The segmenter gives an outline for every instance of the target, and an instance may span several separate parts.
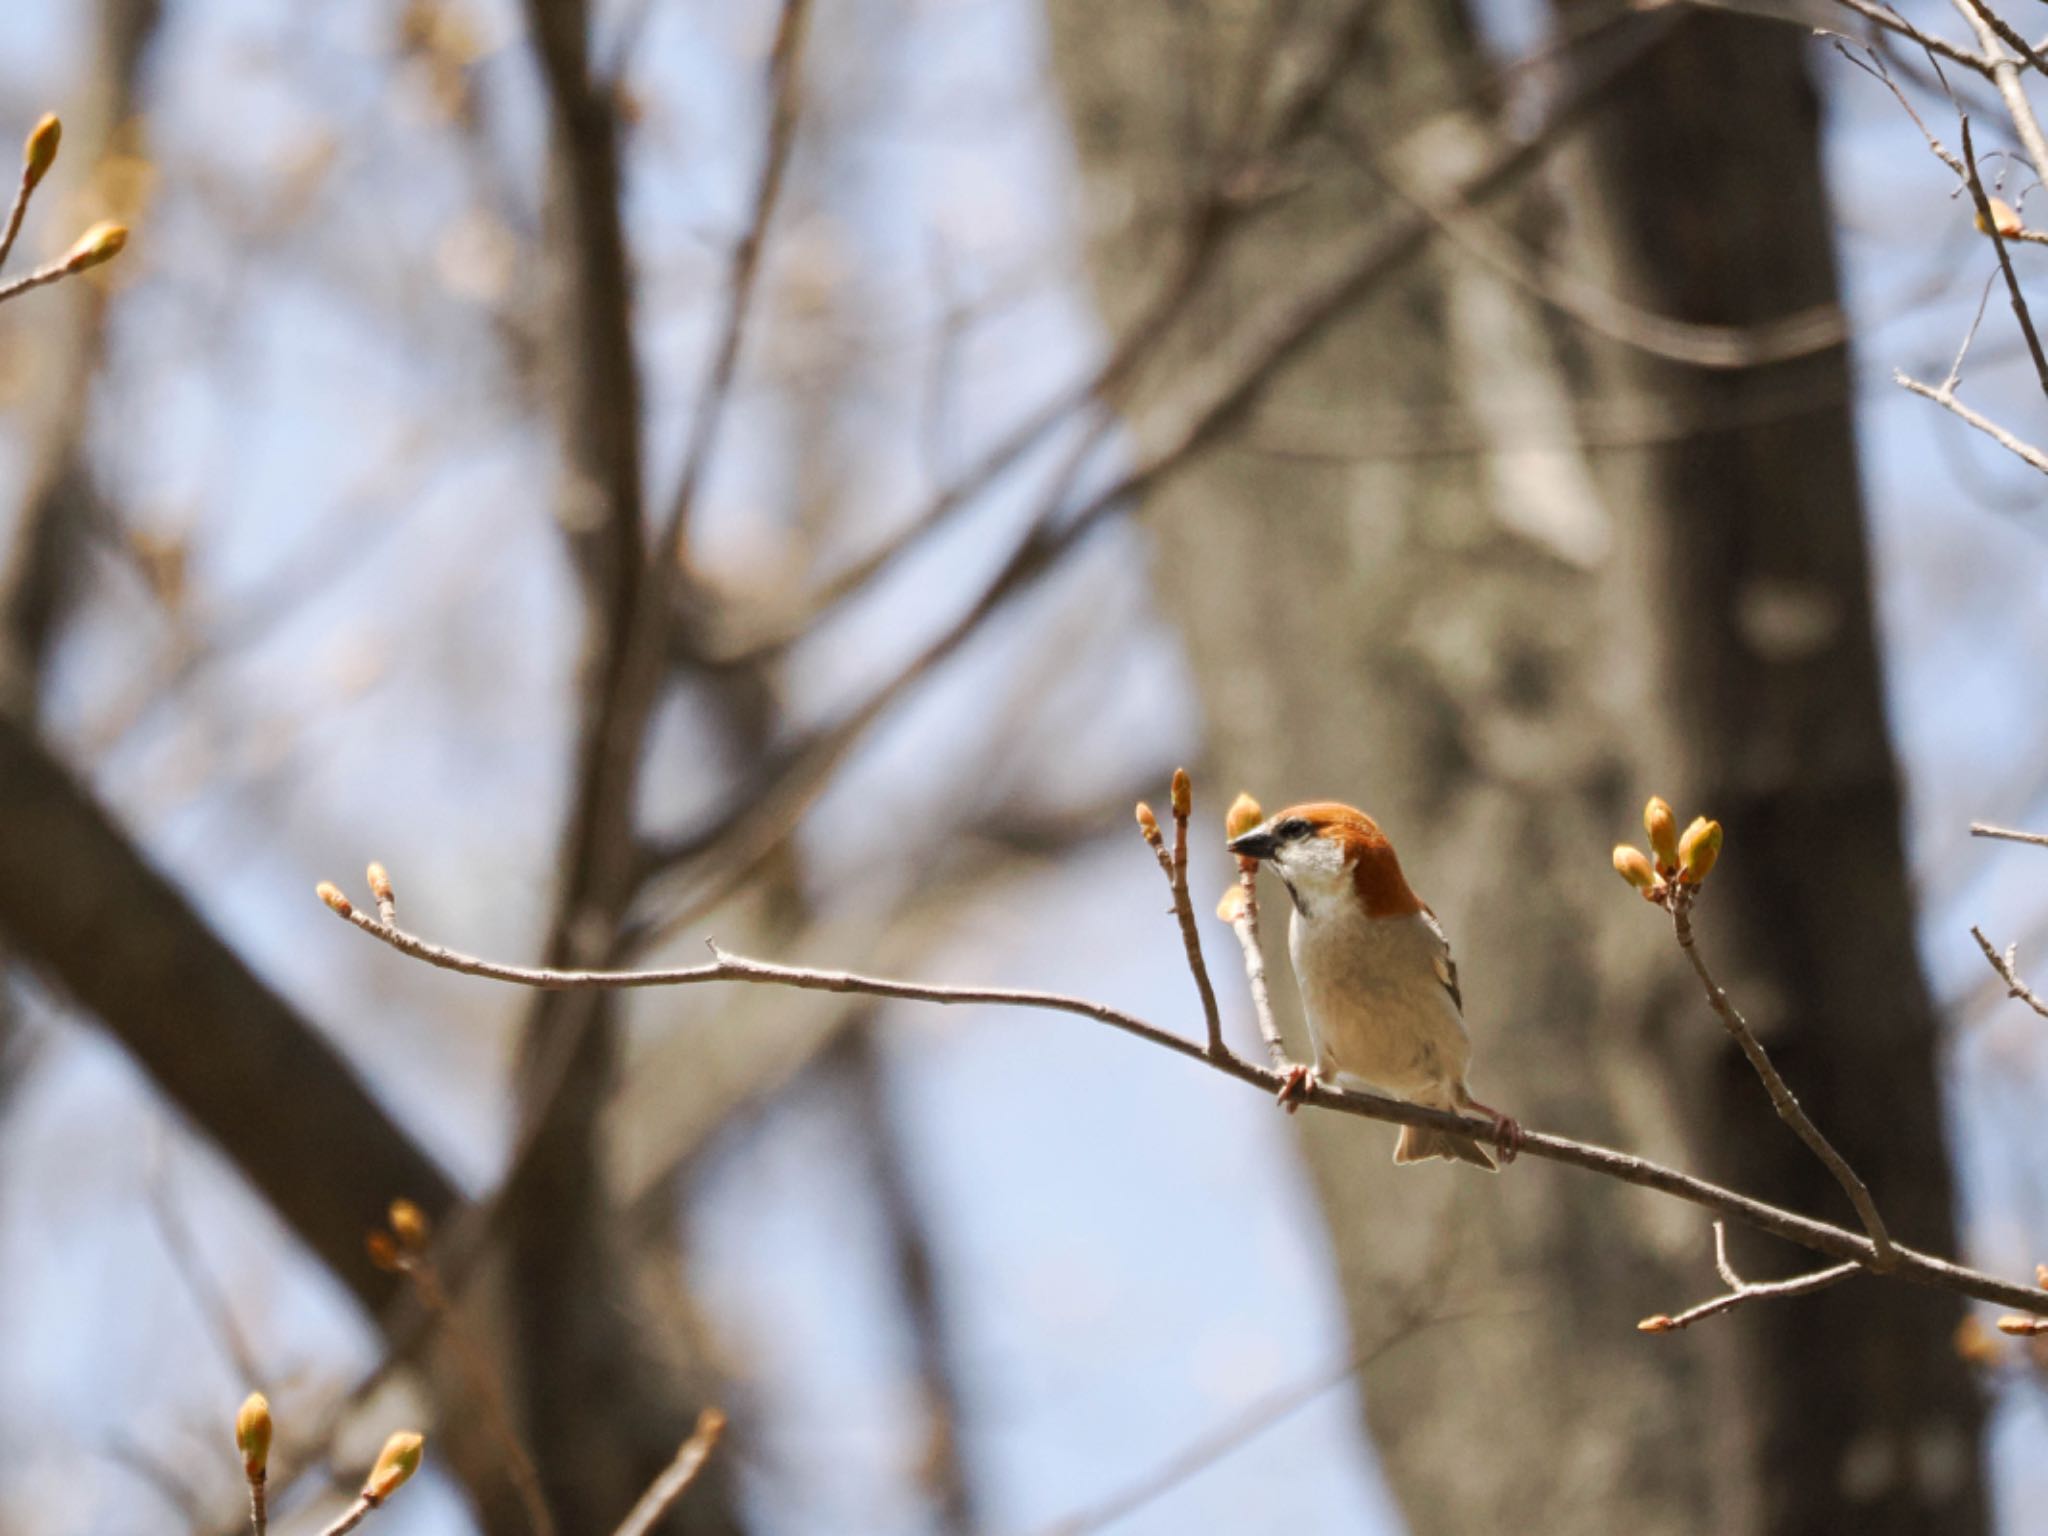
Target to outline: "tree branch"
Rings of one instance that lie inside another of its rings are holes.
[[[1637,1325],[1640,1332],[1659,1333],[1681,1330],[1697,1322],[1752,1301],[1797,1297],[1826,1289],[1866,1267],[1851,1261],[1800,1276],[1772,1282],[1747,1282],[1735,1272],[1727,1255],[1725,1222],[1713,1222],[1717,1271],[1730,1290],[1675,1316],[1661,1314],[1645,1318]]]
[[[1979,944],[1990,966],[2006,984],[2009,996],[2020,1000],[2039,1015],[2048,1018],[2048,1004],[2026,985],[2016,973],[2016,950],[2012,947],[2002,954],[1991,943],[1980,928],[1973,925],[1969,931]]]
[[[1204,1045],[1122,1010],[1080,996],[1026,989],[933,985],[851,973],[784,966],[713,950],[713,960],[700,966],[643,971],[558,970],[510,965],[464,954],[383,924],[328,885],[321,896],[338,914],[398,952],[439,968],[542,990],[613,989],[719,984],[767,985],[959,1006],[980,1005],[1053,1011],[1089,1018],[1275,1096],[1286,1083],[1285,1075],[1234,1055],[1210,1056]],[[1820,1253],[1876,1270],[1883,1256],[1870,1238],[1632,1155],[1546,1133],[1525,1130],[1519,1149],[1528,1156],[1564,1164],[1677,1198]],[[1891,1245],[1887,1273],[1914,1282],[2048,1317],[2048,1292],[1997,1278],[1904,1246]],[[1310,1082],[1298,1094],[1301,1104],[1376,1121],[1433,1129],[1484,1140],[1496,1134],[1492,1121]]]
[[[1747,1022],[1710,973],[1696,945],[1690,922],[1690,908],[1697,886],[1676,885],[1669,906],[1675,937],[1698,977],[1712,1007],[1765,1086],[1774,1110],[1827,1168],[1847,1195],[1875,1248],[1873,1268],[1881,1272],[1893,1266],[1896,1250],[1865,1184],[1804,1111]]]

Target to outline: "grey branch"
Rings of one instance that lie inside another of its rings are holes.
[[[852,973],[785,966],[728,954],[712,946],[713,960],[700,966],[644,971],[556,970],[509,965],[463,954],[383,924],[329,887],[321,895],[338,914],[400,953],[440,968],[536,989],[633,988],[717,984],[767,985],[951,1005],[980,1005],[1053,1011],[1089,1018],[1276,1096],[1285,1083],[1284,1075],[1230,1053],[1213,1058],[1202,1043],[1100,1002],[1076,996],[1038,990],[932,985]],[[1525,1130],[1519,1149],[1526,1155],[1580,1168],[1677,1198],[1830,1257],[1877,1270],[1882,1256],[1871,1238],[1626,1153],[1549,1134]],[[1901,1245],[1890,1246],[1887,1274],[2033,1314],[2048,1317],[2048,1291],[2010,1282]],[[1496,1134],[1491,1121],[1320,1084],[1308,1084],[1299,1095],[1298,1103],[1386,1123],[1417,1126],[1485,1140]]]
[[[2016,973],[2016,949],[2010,946],[2002,953],[1996,949],[1979,927],[1973,925],[1970,931],[1978,943],[1991,967],[2006,984],[2009,996],[2021,1000],[2038,1015],[2048,1018],[2048,1006]]]
[[[1803,1275],[1772,1282],[1746,1282],[1735,1272],[1727,1255],[1725,1222],[1717,1221],[1713,1224],[1717,1272],[1729,1289],[1724,1293],[1674,1316],[1660,1315],[1644,1319],[1638,1326],[1644,1332],[1658,1333],[1681,1330],[1697,1322],[1752,1301],[1796,1297],[1825,1289],[1861,1271],[1865,1266],[1850,1261]]]
[[[693,1432],[680,1448],[674,1461],[655,1479],[614,1532],[614,1536],[645,1536],[695,1479],[715,1446],[725,1426],[725,1414],[714,1408],[706,1408],[700,1415]]]
[[[1823,1163],[1847,1195],[1875,1248],[1873,1267],[1881,1272],[1893,1266],[1897,1252],[1865,1183],[1804,1111],[1744,1018],[1712,976],[1697,948],[1690,922],[1690,900],[1682,886],[1680,897],[1669,905],[1675,937],[1699,978],[1710,1004],[1763,1083],[1776,1113]]]

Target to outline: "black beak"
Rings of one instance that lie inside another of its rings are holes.
[[[1279,841],[1269,832],[1261,828],[1243,834],[1227,843],[1228,851],[1239,856],[1262,860],[1272,858],[1279,850]]]

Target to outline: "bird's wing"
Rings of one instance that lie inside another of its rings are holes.
[[[1437,942],[1437,948],[1432,958],[1437,975],[1458,1010],[1462,1014],[1462,998],[1458,980],[1458,971],[1442,926],[1432,910],[1424,906],[1423,914],[1427,927]]]

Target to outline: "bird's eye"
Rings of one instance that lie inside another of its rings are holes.
[[[1277,824],[1273,830],[1274,836],[1283,841],[1291,841],[1308,835],[1311,830],[1309,823],[1304,818],[1290,817]]]

